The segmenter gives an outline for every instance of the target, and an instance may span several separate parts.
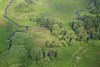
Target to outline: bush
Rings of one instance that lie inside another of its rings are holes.
[[[38,64],[42,66],[46,65],[50,63],[50,58],[48,57],[47,57],[40,59],[38,62]]]
[[[46,43],[46,47],[51,48],[57,47],[61,47],[62,45],[62,43],[58,40],[56,41],[47,41]]]
[[[0,59],[2,59],[2,62],[6,64],[7,66],[7,67],[11,66],[12,67],[13,66],[18,67],[19,66],[20,67],[20,65],[24,65],[25,61],[22,60],[25,60],[25,57],[29,57],[29,55],[26,49],[23,45],[14,45],[16,46],[12,46],[10,49],[10,50],[4,52],[0,55]],[[28,58],[27,60],[29,60]],[[27,63],[26,62],[26,64],[27,64]],[[16,65],[13,65],[14,64]]]
[[[30,54],[32,58],[32,59],[37,61],[43,58],[44,57],[43,53],[42,48],[41,48],[36,47],[32,49],[30,53]]]
[[[57,48],[47,48],[43,49],[43,50],[45,57],[48,57],[53,60],[54,59],[56,59],[61,58],[62,54],[61,50]]]
[[[28,4],[32,4],[36,1],[34,0],[26,0],[24,1]]]
[[[53,48],[54,47],[61,47],[62,45],[58,39],[57,41],[53,41],[51,45],[49,46]]]
[[[48,56],[51,58],[49,59],[57,59],[61,58],[62,54],[61,50],[56,48],[52,48],[54,49],[50,49],[48,52]]]
[[[100,33],[100,24],[99,19],[100,21],[100,16],[98,16],[95,14],[96,15],[91,16],[93,15],[84,15],[82,19],[83,22],[84,20],[84,25],[85,25],[84,27],[85,31],[90,35],[88,37],[91,39],[100,39],[99,37]]]
[[[86,31],[84,27],[85,27],[85,25],[83,21],[79,20],[74,20],[76,21],[73,21],[71,26],[73,30],[77,36],[78,37],[77,40],[82,41],[80,40],[87,41],[88,37],[87,31]]]

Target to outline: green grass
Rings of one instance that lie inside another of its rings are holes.
[[[25,33],[29,35],[31,37],[28,39],[32,40],[28,43],[27,47],[31,50],[31,46],[35,46],[44,47],[45,41],[48,40],[52,40],[56,39],[56,38],[52,36],[48,30],[40,27],[38,27],[38,24],[34,22],[29,21],[29,17],[30,15],[35,16],[52,18],[63,21],[69,30],[71,30],[70,25],[69,27],[69,22],[71,22],[75,17],[75,16],[74,12],[81,9],[85,9],[88,3],[87,0],[55,0],[37,0],[39,1],[35,4],[34,4],[23,10],[21,10],[15,9],[15,5],[16,6],[21,2],[23,2],[23,0],[14,0],[13,4],[10,7],[8,13],[9,18],[11,19],[20,25],[25,26],[29,26],[29,28]],[[53,62],[44,67],[72,67],[74,65],[77,67],[100,67],[100,58],[99,60],[100,52],[99,54],[100,50],[100,44],[99,46],[100,42],[99,41],[95,41],[96,45],[91,45],[93,41],[90,41],[88,44],[88,46],[83,43],[81,43],[77,42],[74,46],[63,48],[61,48],[63,53],[62,59],[61,57],[60,60],[55,60],[50,62]],[[0,35],[3,35],[1,36],[0,37],[0,53],[6,50],[7,50],[8,46],[7,38],[11,35],[12,31],[16,31],[14,30],[19,29],[19,27],[15,27],[17,26],[8,21],[3,18],[5,6],[7,5],[10,0],[0,0],[0,22],[2,25],[0,24]],[[77,62],[73,59],[75,52],[79,51],[80,47],[86,47],[83,49],[87,52],[80,53],[79,57],[82,58],[78,61],[80,62]],[[37,64],[34,60],[31,64],[26,67],[42,67],[38,65]],[[74,60],[74,62],[72,61]],[[84,11],[83,12],[84,14]]]
[[[96,43],[94,44],[91,44],[91,42],[93,43],[93,41],[94,40],[90,41],[90,45],[87,47],[86,52],[82,57],[77,67],[100,67],[100,57],[99,59],[100,56],[100,41],[94,41]],[[99,46],[95,46],[98,45],[99,45]]]
[[[0,53],[8,49],[8,45],[7,41],[8,35],[7,29],[4,27],[7,26],[7,23],[3,16],[4,14],[4,10],[6,6],[10,0],[0,0]]]
[[[20,29],[18,27],[9,21],[4,18],[4,12],[5,8],[9,3],[10,0],[4,0],[0,1],[0,53],[2,53],[4,51],[8,50],[9,46],[8,43],[9,43],[7,39],[11,36],[12,32],[16,30],[16,29]]]

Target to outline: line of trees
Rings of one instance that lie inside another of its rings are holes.
[[[82,40],[95,39],[100,39],[100,1],[98,0],[90,0],[90,2],[88,8],[89,14],[85,14],[79,17],[70,24],[73,30],[73,32],[74,30],[77,36],[78,36],[78,40]]]
[[[30,18],[30,21],[37,22],[39,25],[40,26],[45,28],[49,30],[53,36],[57,37],[58,38],[58,42],[57,40],[56,42],[63,44],[61,45],[65,45],[65,43],[69,45],[73,45],[70,43],[73,43],[75,39],[76,41],[77,37],[76,34],[72,31],[68,30],[65,24],[61,21],[55,20],[57,19],[44,18],[38,17],[34,17],[36,18]],[[58,46],[58,45],[57,44],[57,46]],[[54,42],[55,42],[55,41],[54,41]]]
[[[30,55],[32,57],[32,61],[33,60],[37,61],[38,64],[42,66],[49,64],[52,60],[60,58],[62,55],[62,53],[60,49],[58,48],[45,48],[35,47],[31,50]]]

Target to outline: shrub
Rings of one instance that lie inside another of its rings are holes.
[[[32,4],[35,3],[35,0],[26,0],[24,1],[28,4]]]
[[[53,60],[54,59],[56,59],[61,58],[62,54],[61,50],[59,49],[61,48],[47,48],[43,49],[43,50],[45,57],[48,57]]]
[[[73,30],[77,36],[78,38],[76,39],[81,41],[82,39],[83,41],[87,41],[88,37],[88,35],[84,27],[85,27],[85,25],[83,21],[79,20],[74,20],[76,21],[73,21],[71,26]]]
[[[61,58],[62,54],[61,50],[57,48],[53,48],[48,51],[48,55],[50,58],[51,59],[56,59]]]
[[[47,57],[40,59],[38,62],[38,64],[42,66],[46,65],[50,63],[50,58],[48,57]]]
[[[36,47],[32,49],[30,53],[30,54],[32,58],[32,59],[37,61],[43,58],[44,57],[43,54],[42,48],[41,48]]]
[[[58,40],[54,41],[47,41],[46,43],[46,47],[51,48],[57,47],[61,47],[62,45],[62,43]]]
[[[14,45],[16,46],[12,46],[10,49],[10,50],[4,52],[0,55],[0,59],[2,59],[2,62],[6,64],[7,66],[7,67],[11,66],[12,67],[14,66],[17,67],[19,66],[20,67],[20,65],[24,65],[25,61],[22,60],[25,60],[25,57],[28,57],[28,53],[26,49],[23,45]],[[28,58],[27,60],[29,60]],[[14,64],[15,65],[13,65],[13,64]]]

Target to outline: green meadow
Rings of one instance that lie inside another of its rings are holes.
[[[90,3],[89,0],[28,0],[13,0],[7,10],[7,15],[6,15],[10,20],[4,17],[5,11],[5,9],[8,5],[11,0],[0,0],[0,67],[100,67],[100,34],[100,26],[99,24],[100,20],[96,21],[95,19],[95,22],[99,22],[98,23],[95,29],[91,27],[95,25],[93,25],[91,19],[88,21],[86,18],[87,26],[85,29],[85,23],[81,24],[80,18],[84,19],[83,17],[91,14],[91,16],[95,15],[99,16],[97,14],[93,14],[88,12],[89,11],[88,7]],[[77,23],[76,22],[76,26],[79,24],[81,25],[78,27],[78,32],[80,32],[80,34],[77,34],[77,31],[75,26],[73,29],[70,24],[75,21],[80,23]],[[79,20],[77,21],[76,17],[76,13],[78,10],[81,17],[77,19]],[[92,38],[88,38],[91,33],[95,34],[94,35]],[[21,26],[28,26],[25,31],[25,29],[26,28]],[[83,31],[84,29],[86,33],[87,33],[86,35]],[[88,27],[89,23],[90,25],[88,29]],[[96,30],[95,32],[93,31]],[[61,53],[60,51],[61,49]]]

